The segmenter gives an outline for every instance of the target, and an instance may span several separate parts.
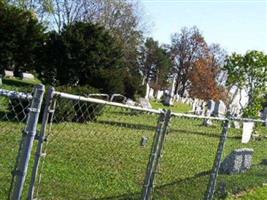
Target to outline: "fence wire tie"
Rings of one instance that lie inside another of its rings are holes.
[[[36,131],[28,131],[24,129],[22,130],[23,136],[35,136]]]
[[[47,141],[47,137],[43,136],[43,138],[40,134],[36,134],[34,139],[41,142],[42,143]]]
[[[40,109],[32,108],[28,108],[28,111],[35,113],[40,113]]]

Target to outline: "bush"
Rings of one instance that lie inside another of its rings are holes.
[[[97,116],[99,116],[104,106],[102,105],[89,102],[80,101],[74,100],[73,101],[66,99],[60,99],[60,104],[57,110],[56,109],[55,120],[58,122],[66,121],[71,122],[69,121],[82,123],[84,122],[96,120]],[[85,96],[87,96],[91,93],[96,93],[100,92],[96,89],[92,87],[88,86],[80,87],[76,87],[63,86],[55,88],[57,91],[64,92],[70,94]]]
[[[32,103],[28,100],[24,100],[12,98],[9,101],[8,107],[9,113],[9,118],[12,119],[22,122],[25,122],[27,120],[28,108],[30,107],[30,103]]]

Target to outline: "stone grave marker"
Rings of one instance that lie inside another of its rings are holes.
[[[10,78],[14,77],[14,75],[13,71],[8,70],[4,70],[4,77]]]
[[[215,101],[211,100],[209,100],[207,104],[207,108],[210,112],[210,115],[213,115],[214,110],[215,106]]]
[[[242,139],[242,143],[248,143],[251,137],[254,127],[255,123],[254,125],[254,122],[243,122],[243,126]]]
[[[229,154],[221,164],[220,171],[223,173],[230,174],[243,173],[250,169],[252,164],[253,153],[254,151],[253,149],[245,148],[240,148],[242,149],[237,149],[233,151],[230,155]]]
[[[223,101],[220,100],[220,101],[215,102],[213,115],[217,117],[221,117],[225,116],[226,110],[226,106]]]
[[[22,79],[25,80],[33,80],[34,79],[34,75],[30,73],[22,73]]]
[[[149,101],[150,100],[148,100],[144,98],[139,98],[139,102],[141,106],[142,107],[147,109],[151,109],[152,107]]]

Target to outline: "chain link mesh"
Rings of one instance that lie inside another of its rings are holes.
[[[22,138],[22,132],[25,127],[26,119],[27,121],[27,116],[31,101],[31,95],[29,94],[18,93],[11,91],[0,89],[0,149],[1,153],[0,154],[0,158],[1,162],[0,163],[0,197],[4,198],[8,198],[11,186],[10,185],[12,181],[14,173],[13,170],[15,169],[17,157],[20,145]]]
[[[73,100],[57,97],[53,103],[55,105],[52,123],[48,131],[44,151],[46,155],[42,160],[37,181],[35,196],[38,198],[51,199],[140,199],[148,161],[159,115],[110,105],[105,105],[96,103]]]
[[[203,199],[208,185],[211,171],[213,166],[213,162],[216,155],[222,129],[222,122],[216,121],[212,121],[213,125],[209,127],[203,125],[203,119],[199,119],[184,117],[179,117],[173,116],[169,125],[169,130],[164,146],[164,151],[161,159],[157,177],[155,182],[154,199],[193,199],[191,200],[199,199]]]

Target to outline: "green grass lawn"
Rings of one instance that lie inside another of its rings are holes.
[[[240,194],[236,195],[233,196],[228,199],[231,200],[262,200],[267,199],[267,186],[263,186],[263,187],[256,188],[251,190],[247,192],[241,192]]]
[[[193,109],[192,108],[190,105],[178,102],[174,103],[174,105],[172,106],[164,106],[161,102],[155,101],[150,101],[150,102],[152,106],[152,108],[157,109],[169,109],[174,112],[182,112],[184,113],[189,112]]]
[[[130,110],[110,108],[106,106],[103,113],[95,122],[81,123],[55,123],[52,127],[48,141],[47,155],[41,173],[41,183],[38,188],[38,198],[45,199],[136,199],[140,198],[143,183],[158,116],[153,114],[131,112]],[[206,190],[210,171],[212,166],[218,143],[222,124],[214,122],[214,127],[204,127],[201,120],[191,120],[183,118],[172,118],[171,125],[164,147],[164,153],[161,159],[159,171],[156,176],[155,185],[154,199],[202,199]],[[236,194],[262,185],[266,181],[267,173],[267,166],[260,163],[267,156],[267,140],[253,141],[246,145],[241,145],[241,130],[231,129],[225,149],[224,157],[234,149],[241,147],[252,147],[255,152],[253,159],[253,168],[246,173],[238,175],[219,175],[218,186],[215,198],[225,197],[220,190],[221,185],[225,183],[227,193]],[[17,141],[20,136],[19,128],[12,127],[16,125],[5,122],[0,122],[10,129],[0,133],[1,157],[3,168],[0,173],[1,184],[8,185],[9,181],[11,161],[17,151],[9,150],[16,147]],[[148,137],[148,144],[144,147],[139,146],[142,136]],[[8,188],[0,186],[0,197],[5,197]],[[258,131],[262,136],[267,134],[266,127],[258,127]]]

